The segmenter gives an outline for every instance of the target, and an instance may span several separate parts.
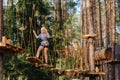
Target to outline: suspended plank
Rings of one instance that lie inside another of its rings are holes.
[[[33,64],[37,63],[41,63],[43,62],[39,59],[35,57],[25,57],[27,58],[25,59]]]
[[[51,68],[51,71],[65,71],[67,69],[59,68]]]
[[[26,57],[26,60],[33,64],[38,63],[38,64],[37,68],[38,67],[51,68],[52,68],[54,67],[50,64],[45,64],[42,62],[43,61],[38,58],[34,57]]]
[[[87,74],[92,76],[95,75],[97,76],[102,75],[106,75],[106,73],[104,72],[88,72]]]
[[[54,67],[50,64],[51,65],[47,64],[39,64],[39,67],[51,68],[52,68]]]
[[[120,62],[120,60],[114,59],[116,60],[109,60],[104,63],[113,64],[119,64]]]
[[[74,69],[73,77],[75,78],[76,76],[78,78],[82,72],[82,70],[78,69]]]
[[[65,75],[69,77],[73,77],[74,75],[73,76],[74,70],[75,69],[66,69],[65,71]]]
[[[65,75],[65,70],[67,69],[59,68],[51,68],[50,70],[58,73],[60,76]]]
[[[82,70],[80,69],[74,69],[74,72],[82,72]]]

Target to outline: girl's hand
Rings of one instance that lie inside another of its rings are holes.
[[[33,33],[35,33],[35,30],[33,30]]]
[[[35,31],[36,30],[33,30],[33,34],[34,34],[37,39],[38,37],[38,36]]]

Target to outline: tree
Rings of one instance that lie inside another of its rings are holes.
[[[93,39],[91,37],[89,40],[89,59],[90,71],[94,71],[95,69],[94,63],[95,65],[94,60],[94,46]],[[94,29],[92,23],[91,10],[91,6],[93,5],[90,4],[90,0],[86,0],[86,4],[87,12],[88,16],[87,14],[88,21],[89,33],[89,34],[93,34],[94,33]]]
[[[2,41],[3,31],[3,0],[0,0],[0,43]],[[4,80],[2,79],[3,77],[3,69],[2,71],[3,63],[3,53],[2,55],[0,51],[0,66],[1,64],[0,69],[0,80]]]
[[[98,33],[98,41],[99,39],[98,44],[101,49],[102,47],[102,31],[101,18],[101,4],[100,0],[97,1],[98,5],[98,19],[97,17],[98,21],[97,19],[98,25],[97,23],[98,28],[97,26],[98,31],[97,29]]]

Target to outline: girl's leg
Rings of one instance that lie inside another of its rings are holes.
[[[39,58],[40,52],[43,48],[43,46],[39,46],[38,50],[37,51],[36,57]]]
[[[45,46],[44,50],[45,62],[48,63],[48,58],[47,54],[48,48],[46,47]]]

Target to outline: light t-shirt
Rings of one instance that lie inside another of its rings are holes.
[[[45,34],[42,33],[38,35],[38,39],[39,39],[43,40],[41,42],[41,46],[49,46],[48,38],[50,37],[49,33]]]

